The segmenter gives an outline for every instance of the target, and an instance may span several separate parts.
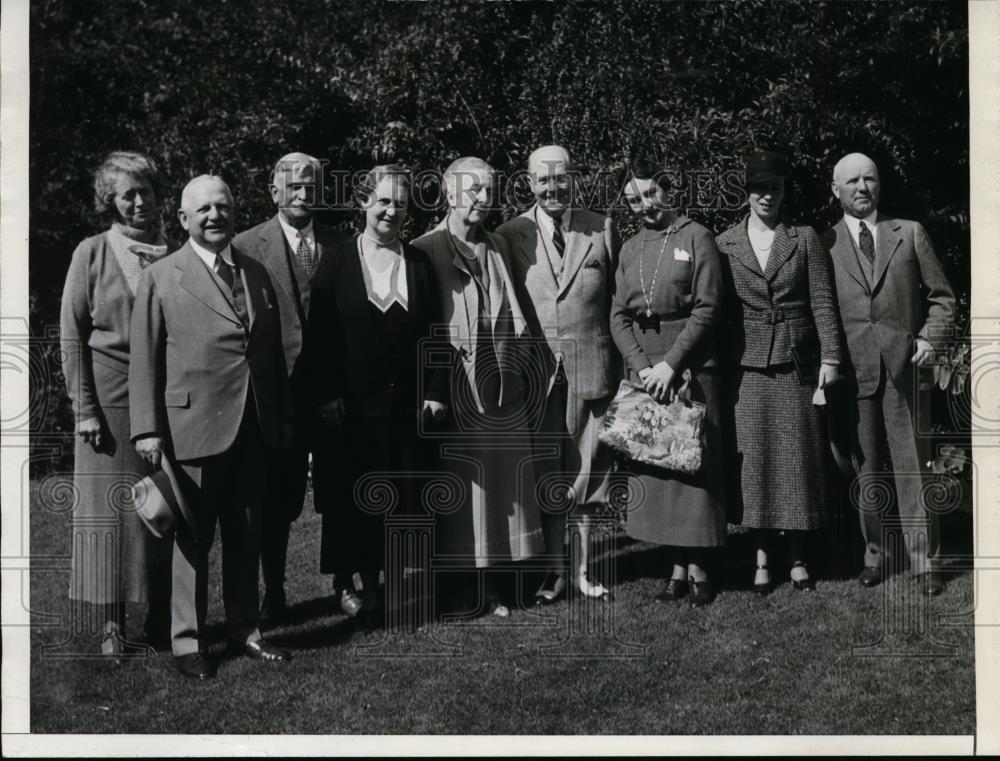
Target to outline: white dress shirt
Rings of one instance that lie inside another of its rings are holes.
[[[216,253],[201,246],[192,239],[189,239],[189,243],[199,257],[212,272],[217,274],[215,270]],[[223,260],[229,265],[235,267],[231,247],[228,243],[224,250],[220,254]]]
[[[851,215],[845,215],[844,219],[856,247],[860,252],[859,235],[859,222],[863,221]],[[877,250],[878,236],[876,225],[877,217],[877,209],[863,219],[863,220],[872,234],[874,246],[874,250]]]

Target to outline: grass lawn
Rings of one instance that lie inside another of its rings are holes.
[[[652,603],[665,557],[662,549],[611,536],[615,600],[608,606],[565,601],[542,611],[516,609],[508,620],[437,621],[412,632],[361,631],[334,610],[329,581],[318,574],[319,520],[309,504],[293,528],[289,565],[290,622],[268,632],[274,640],[295,650],[295,660],[287,667],[264,666],[242,658],[221,660],[217,679],[194,684],[177,675],[168,652],[139,657],[118,665],[73,654],[97,651],[97,639],[71,631],[67,570],[32,572],[31,730],[40,733],[218,733],[683,734],[973,734],[975,727],[975,680],[973,634],[973,577],[969,573],[949,575],[945,596],[927,601],[918,595],[913,581],[901,574],[875,590],[860,589],[848,559],[861,558],[853,522],[826,536],[831,550],[815,594],[797,593],[785,582],[767,599],[751,594],[751,551],[737,533],[717,575],[726,586],[713,606],[702,609]],[[31,544],[33,555],[69,556],[69,516],[32,505]],[[214,652],[224,658],[217,536],[209,614]],[[968,551],[971,529],[968,515],[954,515],[945,524],[945,552]],[[129,626],[140,632],[143,609],[130,607]],[[537,580],[529,573],[521,586],[529,594]]]

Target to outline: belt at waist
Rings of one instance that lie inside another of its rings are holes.
[[[812,313],[809,307],[803,306],[782,306],[767,310],[753,310],[745,308],[743,314],[744,321],[771,324],[771,325],[791,319],[802,319],[811,318]]]

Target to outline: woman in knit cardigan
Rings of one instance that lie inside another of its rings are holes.
[[[169,634],[169,560],[169,547],[156,541],[143,525],[133,506],[129,488],[149,472],[130,443],[128,398],[129,326],[134,295],[141,273],[153,261],[169,251],[160,229],[161,185],[155,163],[145,155],[129,152],[112,152],[94,174],[95,203],[98,214],[110,220],[110,229],[81,241],[72,256],[63,291],[61,310],[61,342],[65,380],[75,417],[74,488],[77,501],[74,508],[70,594],[71,601],[93,605],[78,612],[95,625],[103,622],[102,654],[117,658],[124,652],[124,602],[150,602],[145,631],[150,642]]]

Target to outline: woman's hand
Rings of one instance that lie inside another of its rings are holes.
[[[96,449],[100,447],[102,438],[101,431],[101,423],[98,417],[92,417],[78,422],[76,434],[86,443],[89,443]]]
[[[818,380],[818,388],[823,389],[835,383],[840,380],[839,368],[836,364],[822,363],[819,371]]]
[[[643,379],[640,373],[640,378],[643,382],[645,389],[655,401],[661,402],[669,396],[672,397],[675,390],[672,388],[675,372],[665,361],[661,361],[651,368]]]
[[[319,415],[322,420],[330,426],[341,427],[345,413],[343,399],[339,398],[327,403],[321,407]]]
[[[431,422],[436,423],[440,422],[445,416],[447,412],[447,405],[433,400],[424,400],[421,415],[425,418],[429,418]]]
[[[139,439],[135,442],[135,448],[140,457],[146,460],[154,467],[159,466],[162,454],[162,446],[163,438],[156,436],[150,436]]]

